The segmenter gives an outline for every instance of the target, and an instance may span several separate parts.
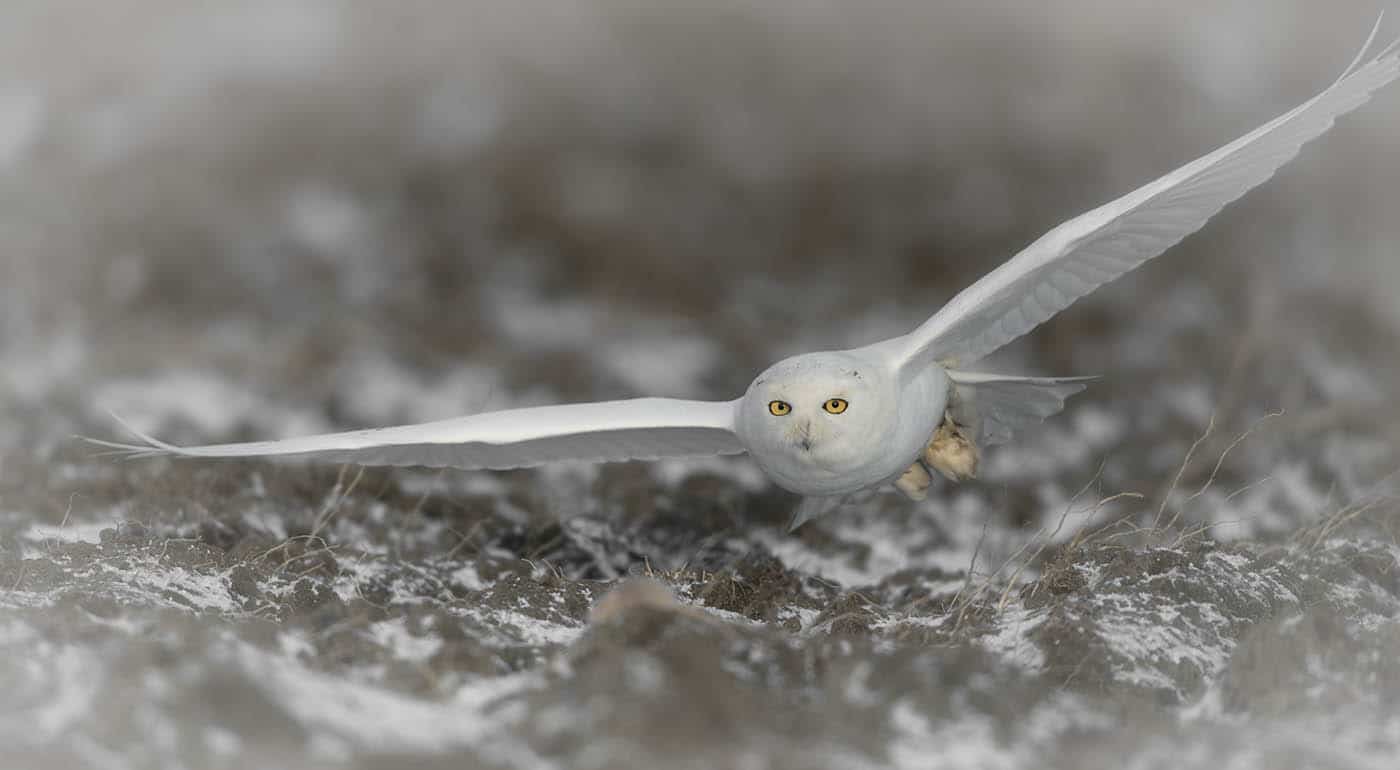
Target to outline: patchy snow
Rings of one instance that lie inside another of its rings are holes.
[[[1174,669],[1184,664],[1192,665],[1210,677],[1223,669],[1234,646],[1225,636],[1212,644],[1207,636],[1193,628],[1189,629],[1161,621],[1161,617],[1148,614],[1130,614],[1101,619],[1096,622],[1100,637],[1116,652],[1127,660],[1138,663],[1119,670],[1118,675],[1126,683],[1151,689],[1176,690],[1177,682],[1163,670]],[[1217,625],[1225,621],[1209,604],[1191,603],[1188,610],[1198,612],[1209,625]]]
[[[924,770],[937,770],[944,768],[978,767],[990,770],[1016,767],[1015,756],[997,741],[993,725],[986,716],[969,715],[937,725],[906,699],[895,703],[890,713],[891,727],[898,736],[888,748],[894,767]]]
[[[147,434],[162,433],[175,420],[191,423],[212,440],[229,434],[246,423],[268,438],[282,438],[328,431],[330,427],[324,420],[309,410],[289,408],[207,371],[176,370],[140,379],[110,381],[97,389],[91,399],[92,409],[91,418],[98,423],[110,423],[109,413],[115,413],[137,430]]]
[[[316,652],[316,647],[303,631],[283,631],[277,635],[277,646],[282,655],[290,659],[300,659],[311,660]]]
[[[451,579],[459,585],[468,590],[473,591],[481,591],[489,587],[490,583],[488,583],[481,578],[475,566],[471,564],[465,564],[451,573]]]
[[[115,553],[103,553],[108,546],[97,546],[96,558],[79,560],[42,553],[25,555],[43,566],[28,567],[31,562],[21,562],[16,572],[18,579],[14,589],[0,593],[0,606],[21,607],[50,607],[66,596],[96,595],[134,606],[163,607],[195,612],[220,613],[241,613],[240,602],[231,594],[227,570],[205,571],[170,562],[162,558],[160,553],[141,550],[117,549]],[[29,591],[22,589],[28,569],[36,576],[50,574],[51,570],[60,570],[68,580],[45,590]],[[91,546],[75,540],[80,545]]]
[[[651,464],[651,472],[654,478],[669,487],[674,487],[691,476],[700,472],[709,473],[738,484],[743,489],[754,494],[770,488],[771,482],[747,456],[717,456],[712,457],[677,459],[662,459]]]
[[[85,522],[78,521],[69,521],[57,525],[33,522],[21,535],[23,539],[38,543],[53,541],[67,543],[83,542],[96,544],[100,542],[100,533],[105,529],[109,529],[119,522],[111,521]]]
[[[0,347],[0,394],[5,394],[22,404],[34,405],[76,380],[89,353],[87,343],[77,332],[67,332],[44,339],[15,347]],[[6,341],[0,337],[0,344]]]
[[[502,646],[512,646],[521,644],[535,646],[570,645],[583,634],[585,627],[579,623],[562,623],[546,621],[515,610],[501,609],[466,609],[465,614],[483,621],[496,630],[496,643]]]
[[[350,419],[359,424],[380,426],[441,420],[512,406],[507,389],[503,387],[499,371],[488,367],[461,365],[429,378],[388,358],[385,354],[365,352],[352,358],[336,378],[343,386],[336,389]]]
[[[443,642],[440,637],[433,635],[416,635],[409,632],[404,618],[396,618],[375,623],[369,627],[369,635],[376,644],[388,650],[398,659],[414,663],[420,663],[429,659],[442,648]]]
[[[993,633],[977,637],[975,641],[978,645],[1020,668],[1033,672],[1042,670],[1045,664],[1045,653],[1029,636],[1045,621],[1046,613],[1042,611],[1029,611],[1017,602],[1001,610],[996,626],[997,630]]]
[[[937,568],[953,574],[965,570],[970,562],[972,549],[938,547],[937,537],[927,530],[914,537],[897,522],[877,516],[863,516],[858,520],[837,511],[814,525],[829,527],[833,537],[844,543],[857,546],[858,550],[823,553],[808,546],[803,539],[772,529],[755,531],[752,536],[790,569],[817,576],[849,588],[874,585],[893,573],[909,568]]]
[[[0,623],[0,646],[13,646],[30,641],[38,637],[38,631],[31,625],[19,619],[11,619]]]
[[[286,524],[286,516],[281,512],[260,508],[248,508],[242,515],[243,522],[254,531],[265,533],[269,536],[278,541],[286,540],[289,536]]]
[[[76,644],[59,644],[21,634],[7,634],[0,638],[0,646],[6,657],[24,663],[6,668],[5,698],[0,703],[0,736],[9,745],[28,746],[41,745],[65,735],[90,712],[101,687],[107,662],[93,651]]]
[[[191,611],[236,613],[241,612],[241,604],[232,594],[226,572],[206,573],[177,565],[163,564],[158,557],[137,557],[125,559],[118,563],[101,560],[94,563],[93,568],[104,574],[87,576],[101,580],[115,598],[128,603],[152,603]]]
[[[541,686],[544,680],[538,673],[531,672],[479,679],[461,686],[443,702],[420,699],[314,671],[281,655],[271,655],[249,644],[236,644],[234,656],[253,681],[303,725],[314,730],[323,730],[351,746],[380,751],[443,751],[455,746],[473,745],[486,740],[482,748],[490,747],[489,737],[517,712],[500,707],[505,700]]]
[[[692,603],[691,605],[706,613],[722,620],[725,622],[743,626],[752,626],[757,627],[763,624],[737,612],[703,604],[696,604]]]
[[[1086,481],[1103,459],[1102,455],[1113,446],[1119,435],[1115,427],[1095,418],[1081,422],[1075,419],[1072,412],[1063,419],[1054,419],[1010,443],[988,448],[977,476],[987,483],[1004,484],[1035,479],[1053,478],[1066,473],[1084,473]]]
[[[637,326],[650,327],[648,335],[623,337],[607,341],[600,351],[602,365],[612,374],[639,394],[678,398],[700,398],[708,395],[703,387],[703,378],[720,360],[720,351],[710,338],[665,328],[663,323],[655,321],[649,323],[644,321]]]
[[[596,337],[602,311],[593,303],[542,298],[525,289],[500,287],[490,295],[491,317],[497,325],[497,330],[518,350],[582,349],[589,347]]]
[[[55,599],[51,592],[43,591],[33,591],[21,590],[13,588],[0,593],[0,608],[13,609],[32,609],[48,607],[54,603]],[[22,580],[23,571],[19,573]]]

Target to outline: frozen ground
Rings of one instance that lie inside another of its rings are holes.
[[[648,4],[601,0],[572,6],[247,2],[226,8],[156,0],[35,2],[8,3],[0,30],[0,654],[0,754],[5,768],[84,767],[1389,768],[1400,750],[1400,516],[1394,489],[1400,383],[1394,201],[1400,92],[1382,95],[1263,190],[1158,263],[1080,304],[992,362],[1004,370],[1105,376],[1042,429],[990,454],[980,482],[940,489],[921,505],[879,495],[787,535],[782,527],[793,503],[741,459],[479,473],[97,459],[71,435],[114,435],[107,408],[173,441],[232,440],[423,420],[518,405],[639,395],[732,398],[762,366],[784,353],[863,342],[903,330],[1039,232],[1292,106],[1345,65],[1376,8],[1289,3],[1054,3],[1052,12],[1005,0],[974,11],[892,1],[844,9],[801,3]]]

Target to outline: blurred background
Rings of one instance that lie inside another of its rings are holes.
[[[1347,64],[1380,8],[1373,2],[1116,3],[742,3],[373,3],[317,1],[219,3],[18,1],[7,3],[0,41],[0,141],[5,377],[19,399],[46,397],[88,372],[139,374],[174,368],[217,372],[286,403],[325,400],[334,368],[376,356],[438,376],[471,365],[511,373],[502,398],[526,397],[532,383],[568,398],[647,392],[730,397],[776,354],[866,341],[917,324],[952,294],[1050,227],[1213,148],[1312,95]],[[1131,308],[1146,328],[1155,303],[1188,291],[1223,314],[1210,328],[1226,338],[1246,332],[1251,315],[1299,304],[1298,291],[1345,294],[1379,312],[1396,316],[1392,167],[1399,100],[1385,95],[1167,260],[1089,302],[1041,336],[1073,348],[1078,335],[1120,333],[1115,308]],[[205,341],[243,335],[272,366],[210,357]],[[595,367],[596,352],[643,359],[653,347],[673,365]],[[1065,358],[1027,363],[1112,374],[1119,362]],[[388,416],[351,410],[332,421],[371,422]]]
[[[87,544],[118,522],[144,521],[139,535],[220,543],[208,520],[247,522],[249,509],[318,521],[327,489],[346,494],[344,471],[97,463],[70,435],[116,436],[108,408],[174,442],[213,442],[420,421],[509,406],[643,395],[729,399],[778,356],[862,344],[906,331],[1044,231],[1221,145],[1312,96],[1347,67],[1384,3],[1296,0],[873,2],[369,1],[5,0],[0,24],[0,553],[18,564]],[[715,571],[758,548],[791,574],[851,589],[916,566],[984,576],[975,564],[1010,559],[1052,526],[1079,489],[1139,495],[1096,506],[1050,539],[1060,543],[1084,525],[1172,523],[1173,531],[1275,547],[1340,512],[1370,506],[1346,522],[1391,539],[1397,425],[1400,240],[1400,86],[1342,121],[1278,176],[1161,259],[1088,298],[987,363],[994,371],[1104,377],[1043,430],[990,455],[982,483],[939,492],[922,508],[880,501],[787,541],[778,528],[791,502],[737,463],[507,474],[384,474],[391,513],[447,517],[466,493],[486,495],[482,538],[513,559],[539,555],[537,533],[581,516],[617,529],[722,503],[725,513],[665,547],[632,545],[606,569],[555,562],[561,578],[600,580],[652,565],[691,566],[701,542]],[[364,521],[366,529],[340,533],[346,548],[437,558],[458,541],[425,537],[419,553]],[[91,740],[110,748],[142,730],[124,723]],[[0,724],[14,738],[35,712],[19,708]],[[49,593],[106,595],[54,576]],[[1224,664],[1172,692],[1195,698]],[[58,685],[9,673],[38,693]],[[300,523],[260,533],[295,537]]]

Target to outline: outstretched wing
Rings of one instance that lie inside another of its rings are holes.
[[[567,460],[598,462],[742,453],[744,448],[733,431],[737,402],[706,402],[653,398],[530,408],[493,412],[428,423],[268,441],[187,447],[174,446],[133,430],[142,444],[127,444],[89,439],[93,443],[135,456],[164,455],[207,458],[285,457],[338,463],[483,469],[509,469]]]
[[[1058,226],[958,295],[910,335],[887,342],[899,368],[936,362],[963,367],[1029,331],[1089,292],[1155,257],[1200,228],[1223,207],[1266,180],[1296,155],[1303,144],[1329,130],[1336,118],[1364,104],[1373,92],[1400,76],[1399,40],[1366,61],[1379,21],[1359,56],[1334,84],[1309,101],[1239,139],[1116,200]]]

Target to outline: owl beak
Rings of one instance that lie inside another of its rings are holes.
[[[803,420],[797,427],[797,437],[798,435],[797,445],[804,451],[810,451],[812,447],[811,428],[811,424],[810,420]]]

